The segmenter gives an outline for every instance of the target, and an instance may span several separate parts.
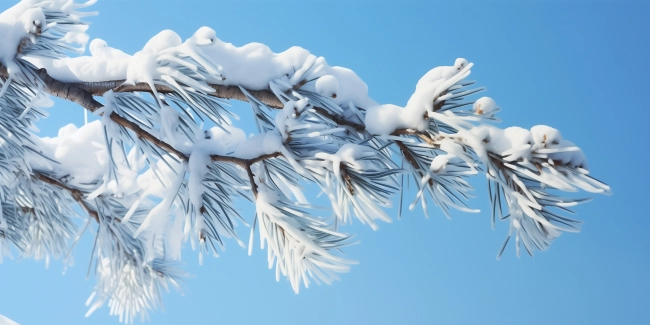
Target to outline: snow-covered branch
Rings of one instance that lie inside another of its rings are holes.
[[[249,254],[257,235],[278,278],[286,276],[295,292],[312,281],[329,283],[355,263],[338,253],[352,241],[340,229],[354,219],[375,229],[392,218],[385,211],[398,199],[401,214],[405,179],[412,178],[417,187],[410,209],[420,204],[428,217],[431,201],[449,218],[452,209],[476,213],[469,203],[473,189],[467,178],[483,172],[488,179],[493,219],[509,220],[518,255],[521,245],[532,255],[533,249],[544,250],[564,231],[577,231],[579,223],[558,213],[587,200],[563,197],[557,191],[610,194],[610,187],[590,176],[584,153],[555,129],[545,126],[500,129],[494,126],[500,108],[491,97],[473,98],[476,93],[486,90],[467,79],[474,64],[460,57],[452,65],[433,68],[420,79],[407,105],[380,104],[369,98],[367,86],[351,69],[337,67],[297,46],[277,54],[259,42],[237,47],[219,40],[214,30],[203,26],[185,41],[170,29],[153,36],[139,51],[130,56],[97,38],[90,43],[90,56],[67,57],[71,52],[81,53],[88,40],[85,8],[93,3],[78,4],[68,0],[24,0],[0,15],[0,124],[0,195],[3,200],[0,218],[0,253],[9,254],[11,244],[23,255],[38,258],[66,256],[94,218],[98,230],[93,253],[98,284],[88,303],[91,312],[108,302],[112,312],[128,323],[160,305],[160,290],[178,286],[182,242],[189,241],[202,260],[204,251],[217,255],[231,237],[239,246],[246,246],[237,233],[237,224],[250,225]],[[68,124],[54,138],[40,138],[30,131],[51,103],[47,94],[79,104],[100,119],[79,128]],[[232,122],[238,120],[226,99],[249,102],[258,133],[248,137]],[[319,217],[307,196],[311,187],[322,190],[331,206],[330,218]],[[233,206],[239,201],[249,201],[256,205],[255,219],[246,221]],[[75,238],[74,205],[78,204],[88,217]]]

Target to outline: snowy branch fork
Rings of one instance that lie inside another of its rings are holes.
[[[101,96],[111,89],[117,92],[144,92],[151,93],[151,88],[146,84],[141,83],[134,86],[123,86],[124,80],[86,83],[68,83],[57,80],[48,75],[46,69],[39,69],[35,72],[47,86],[46,91],[53,96],[76,103],[92,113],[104,106],[92,96]],[[138,137],[144,139],[176,156],[184,161],[189,161],[189,157],[172,146],[144,130],[134,123],[114,112],[110,116],[111,120],[122,126],[135,132]],[[212,161],[232,163],[244,168],[248,173],[253,193],[257,198],[257,186],[254,181],[250,167],[253,164],[266,159],[279,157],[282,153],[273,153],[250,159],[243,159],[234,157],[211,155]],[[83,194],[79,190],[71,188],[55,180],[40,174],[39,179],[52,185],[68,190],[76,201],[99,223],[97,213],[85,204],[81,199]],[[213,96],[225,99],[235,99],[243,101],[249,101],[238,87],[215,85],[211,85],[215,90]],[[248,90],[266,103],[269,107],[280,108],[283,104],[269,91],[264,90],[258,91]],[[160,93],[169,93],[173,91],[169,88],[157,85],[156,90]],[[0,76],[8,78],[7,68],[0,64]],[[345,124],[358,129],[362,127],[352,123]],[[346,123],[343,119],[336,119],[341,123]],[[319,113],[327,114],[322,108]]]

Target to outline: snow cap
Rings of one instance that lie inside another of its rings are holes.
[[[182,39],[178,34],[171,30],[164,30],[159,33],[150,39],[145,45],[142,50],[144,52],[156,54],[160,53],[161,51],[169,48],[178,46],[182,44]]]
[[[468,64],[469,64],[468,60],[467,60],[464,58],[458,58],[455,60],[454,67],[457,71],[463,70],[462,69]]]
[[[19,22],[23,24],[26,33],[40,35],[42,31],[43,27],[46,23],[46,19],[43,11],[39,8],[31,8],[24,12],[19,19]]]
[[[189,40],[200,46],[205,45],[213,44],[217,39],[216,33],[211,27],[203,26],[198,29]]]
[[[536,125],[531,128],[531,132],[533,139],[534,143],[534,147],[533,149],[554,147],[559,145],[562,139],[561,133],[556,129],[549,126],[543,125]]]
[[[483,115],[483,114],[488,115],[493,112],[499,109],[499,108],[496,104],[496,103],[492,98],[488,97],[480,97],[473,105],[473,110],[476,114]]]

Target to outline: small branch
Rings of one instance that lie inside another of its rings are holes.
[[[210,85],[216,92],[209,94],[216,97],[226,99],[234,99],[242,101],[248,102],[248,99],[241,91],[238,86],[230,86],[216,85],[212,84]],[[284,106],[280,100],[276,97],[274,93],[269,90],[254,90],[246,89],[250,94],[262,102],[266,105],[272,108],[283,108]]]
[[[89,216],[93,217],[99,224],[99,217],[98,213],[83,200],[84,194],[79,190],[68,186],[64,184],[59,181],[49,177],[35,171],[34,175],[41,181],[60,188],[67,190],[71,195],[74,200],[87,212]]]
[[[152,92],[147,83],[139,83],[135,85],[122,85],[126,80],[113,80],[98,82],[66,82],[55,79],[49,75],[45,69],[39,69],[35,71],[45,84],[47,88],[46,91],[52,95],[78,104],[92,112],[104,106],[95,100],[92,96],[101,96],[109,90],[116,92]],[[230,86],[214,84],[209,85],[215,92],[208,94],[216,97],[226,99],[234,99],[248,102],[248,99],[237,86]],[[252,90],[246,89],[249,93],[268,106],[274,108],[283,108],[282,102],[268,89],[256,90]],[[158,85],[155,86],[158,93],[169,93],[173,91],[171,88]],[[6,67],[0,63],[0,76],[7,78],[8,74]]]
[[[75,86],[95,96],[100,96],[112,88],[114,92],[151,92],[149,85],[145,83],[139,83],[135,85],[123,85],[124,80],[89,83],[74,83]],[[238,86],[230,86],[211,84],[209,85],[215,92],[207,94],[215,97],[225,99],[234,99],[246,102],[250,101],[244,94]],[[279,109],[284,107],[281,101],[270,90],[254,90],[246,89],[249,93],[269,107]],[[340,116],[332,115],[323,108],[314,106],[314,110],[319,114],[331,120],[339,125],[348,126],[362,133],[365,129],[365,125],[349,121]],[[155,85],[157,93],[172,93],[174,89],[159,85]]]
[[[124,85],[124,80],[117,80],[98,82],[64,82],[53,78],[47,73],[46,69],[39,69],[35,71],[46,87],[46,92],[52,95],[78,104],[89,111],[94,112],[103,107],[101,103],[94,99],[93,96],[101,96],[109,90],[116,92],[151,92],[149,85],[145,83],[139,83],[135,85]],[[209,95],[224,99],[233,99],[248,102],[248,97],[236,86],[231,86],[212,84],[209,86],[215,90]],[[271,108],[282,108],[283,104],[271,91],[266,89],[260,90],[254,90],[246,89],[250,94]],[[332,115],[324,109],[320,107],[314,107],[317,113],[326,117],[339,125],[348,126],[360,132],[365,131],[365,125],[349,121],[339,116]],[[125,124],[129,124],[141,130],[137,125],[123,118],[115,118],[112,114],[110,118],[122,126],[129,127]],[[155,85],[157,93],[170,93],[174,91],[171,88],[159,85]],[[8,73],[5,66],[0,63],[0,76],[8,77]],[[135,132],[140,135],[149,139],[143,132]],[[178,152],[174,153],[178,156]]]
[[[320,115],[322,115],[326,117],[339,125],[348,126],[354,129],[359,132],[361,132],[365,131],[365,125],[349,121],[344,119],[343,117],[339,116],[332,115],[324,109],[320,107],[314,107],[314,110]]]
[[[212,161],[222,162],[233,163],[241,167],[246,170],[248,176],[252,191],[256,199],[258,196],[258,187],[254,179],[254,175],[252,172],[251,166],[256,163],[264,160],[278,157],[283,156],[279,151],[274,153],[262,155],[258,157],[249,159],[244,159],[235,157],[216,155],[211,155]]]
[[[88,92],[72,83],[66,83],[57,80],[48,75],[46,69],[38,69],[36,72],[39,77],[46,84],[46,92],[52,95],[78,104],[91,112],[94,112],[104,106],[94,99],[91,93]],[[3,77],[6,74],[2,73]]]
[[[138,138],[144,139],[172,154],[184,161],[189,161],[189,157],[172,146],[164,141],[159,139],[150,133],[141,128],[140,126],[135,123],[130,121],[125,118],[114,112],[110,116],[111,120],[120,125],[135,132]]]
[[[169,144],[157,138],[143,129],[135,123],[130,121],[116,113],[112,112],[110,117],[113,121],[122,126],[135,132],[138,137],[146,140],[174,155],[184,161],[189,161],[189,156],[179,151]],[[247,171],[253,194],[257,199],[258,193],[258,187],[254,180],[254,176],[251,169],[251,165],[264,160],[278,157],[283,155],[279,152],[274,152],[276,153],[267,154],[251,159],[244,159],[230,156],[214,155],[210,156],[212,161],[219,162],[233,163],[243,168]]]
[[[278,152],[275,152],[275,153],[263,155],[258,157],[254,158],[248,160],[251,165],[256,163],[267,159],[274,158],[278,157],[283,156],[282,153]]]
[[[53,78],[47,73],[46,69],[39,69],[35,72],[42,79],[46,86],[46,91],[52,95],[78,104],[91,112],[94,112],[104,106],[93,98],[93,96],[101,96],[109,90],[116,92],[151,92],[149,85],[145,83],[140,83],[133,85],[124,85],[125,80],[116,80],[97,82],[64,82]],[[208,85],[215,90],[210,95],[218,98],[227,99],[233,99],[248,102],[248,97],[243,93],[239,87],[214,84]],[[250,94],[271,108],[281,108],[284,106],[274,93],[268,89],[256,90],[246,89]],[[326,110],[320,107],[315,107],[315,111],[340,125],[350,126],[361,133],[365,129],[365,125],[348,121],[341,117],[329,114]],[[155,85],[157,93],[170,93],[174,91],[171,88],[159,85]],[[9,77],[5,66],[0,63],[0,76]]]
[[[171,145],[164,141],[159,139],[139,126],[135,123],[130,121],[114,112],[110,116],[111,120],[122,126],[135,132],[138,138],[144,139],[185,161],[189,161],[189,156],[176,149]],[[258,157],[247,159],[229,156],[215,155],[211,155],[212,161],[226,162],[236,164],[244,168],[249,165],[268,159],[283,156],[279,151],[274,153],[262,155]]]
[[[78,83],[79,87],[96,96],[101,96],[107,91],[112,89],[115,92],[151,92],[149,85],[145,83],[139,83],[135,85],[123,85],[125,80],[117,80],[113,81],[93,83]],[[248,102],[248,98],[244,94],[239,87],[215,84],[208,84],[215,91],[208,94],[212,96],[224,99],[233,99]],[[250,94],[268,106],[274,108],[282,108],[284,104],[269,90],[247,90]],[[155,85],[157,93],[172,93],[173,89],[163,86]]]
[[[257,199],[258,195],[258,186],[256,182],[255,183],[254,175],[252,172],[251,165],[248,165],[244,168],[246,169],[250,184],[251,185],[251,189],[253,193],[255,198]]]
[[[189,156],[179,151],[169,144],[157,138],[143,129],[135,123],[130,121],[116,113],[113,112],[110,117],[113,121],[122,126],[135,132],[138,137],[146,140],[174,155],[184,161],[189,161]],[[268,154],[249,159],[244,159],[230,156],[214,155],[210,156],[212,161],[219,162],[233,163],[241,167],[246,170],[251,184],[251,188],[256,198],[258,195],[257,187],[250,166],[256,163],[268,159],[283,156],[279,151],[274,153]]]

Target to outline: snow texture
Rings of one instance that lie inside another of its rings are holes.
[[[66,177],[70,184],[78,186],[89,183],[101,178],[107,165],[109,157],[104,141],[101,121],[95,121],[78,128],[72,124],[68,124],[59,130],[58,136],[53,138],[47,137],[34,139],[45,157],[53,158],[56,163],[37,155],[33,155],[30,164],[35,169]]]

